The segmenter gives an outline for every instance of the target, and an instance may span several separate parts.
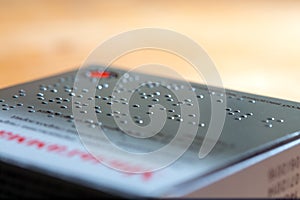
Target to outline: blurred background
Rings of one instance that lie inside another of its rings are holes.
[[[176,1],[172,0],[158,1],[127,0],[121,1],[96,1],[72,0],[63,1],[53,0],[39,1],[30,0],[18,1],[0,0],[0,88],[9,86],[73,69],[81,65],[93,49],[102,42],[114,35],[129,30],[147,27],[166,28],[183,34],[191,38],[203,47],[214,62],[222,78],[225,87],[238,90],[292,100],[300,102],[300,1],[270,1],[265,0],[221,1]],[[117,65],[122,66],[136,65],[148,59],[159,62],[160,57],[150,52],[118,60]],[[175,67],[181,67],[184,73],[192,79],[192,74],[186,73],[184,65],[181,61],[174,59],[169,59]]]

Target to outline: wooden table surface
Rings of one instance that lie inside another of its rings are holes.
[[[300,1],[264,1],[260,0],[230,1],[152,1],[85,1],[81,0],[71,1],[14,1],[0,0],[0,65],[1,69],[0,78],[0,84],[1,88],[65,71],[80,65],[97,45],[115,34],[134,29],[147,27],[166,28],[186,35],[202,46],[215,63],[224,83],[225,87],[260,94],[292,100],[300,102]],[[149,60],[160,62],[161,57],[155,52],[145,52],[141,54],[131,55],[118,60],[117,64],[125,67],[140,64]],[[182,61],[169,57],[164,62],[170,61],[175,68],[181,68],[186,76],[193,79],[193,75],[187,72]]]

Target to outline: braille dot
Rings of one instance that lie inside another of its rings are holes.
[[[141,106],[137,104],[134,104],[133,107],[135,108],[139,108]]]
[[[176,119],[176,121],[181,122],[184,120],[181,118],[178,119]]]
[[[22,103],[18,103],[15,105],[19,106],[23,106],[23,104]]]
[[[167,101],[173,102],[175,100],[171,99],[167,99]]]
[[[60,107],[63,109],[67,109],[68,107],[64,105]]]
[[[283,119],[279,119],[279,120],[276,121],[282,123],[285,121]]]
[[[156,98],[154,99],[152,99],[152,101],[157,102],[160,100]]]
[[[103,97],[102,100],[106,100],[105,101],[110,99],[107,97]]]
[[[154,107],[154,105],[150,105],[152,104],[148,105],[149,108]]]
[[[67,92],[71,93],[73,91],[70,89],[65,89],[65,92]]]
[[[179,114],[176,114],[172,116],[176,117],[181,117],[181,115]]]
[[[120,111],[115,111],[112,113],[116,114],[120,114]]]
[[[61,101],[63,99],[61,97],[57,97],[54,99],[59,100]]]
[[[170,94],[166,94],[165,97],[170,98],[173,96]]]
[[[38,93],[37,96],[43,97],[45,95],[42,93]]]
[[[54,113],[56,116],[58,116],[63,115],[59,112]]]
[[[48,104],[48,102],[44,101],[43,100],[42,104]]]
[[[84,96],[82,95],[77,95],[78,98],[82,98]]]
[[[197,98],[203,99],[205,97],[202,95],[197,95]]]
[[[23,96],[23,97],[27,95],[24,93],[20,93],[19,96]]]
[[[205,123],[200,123],[199,126],[201,127],[205,127]]]
[[[74,93],[70,93],[69,96],[76,96],[76,94]]]
[[[190,114],[187,116],[192,117],[196,117],[196,115],[194,114]]]
[[[132,118],[137,119],[141,119],[141,117],[139,116],[135,116]]]
[[[7,107],[9,105],[7,104],[2,104],[3,107]]]
[[[236,114],[233,112],[229,112],[228,115],[232,115],[232,116]]]
[[[193,104],[191,103],[189,103],[185,105],[189,106],[193,106]]]
[[[243,119],[240,117],[236,117],[235,120],[241,121]]]
[[[56,101],[57,104],[61,104],[63,102],[61,101]]]
[[[249,116],[245,115],[240,116],[243,118],[247,118]]]
[[[273,121],[276,119],[272,117],[271,117],[267,119]]]
[[[169,115],[168,119],[174,120],[175,118],[176,117],[170,116]]]
[[[96,95],[95,98],[100,99],[102,97],[100,95]]]
[[[145,96],[147,94],[144,92],[139,93],[140,95]]]
[[[158,109],[162,110],[166,110],[166,108],[164,107],[162,107]]]
[[[136,120],[135,122],[139,124],[143,124],[144,123],[143,120]]]
[[[154,92],[153,94],[157,96],[161,95],[160,94],[160,92]]]
[[[243,101],[244,99],[240,97],[241,98],[236,98],[240,101]]]
[[[33,109],[34,109],[34,106],[30,105],[26,108]]]
[[[92,124],[89,126],[92,128],[96,128],[96,125]]]
[[[93,121],[94,120],[87,119],[89,120],[85,120],[85,123],[91,123],[92,125]]]
[[[46,91],[48,89],[45,87],[40,87],[41,92],[42,91]]]
[[[274,126],[271,124],[267,124],[266,127],[271,128]]]
[[[174,113],[176,111],[174,110],[168,110],[168,112]]]
[[[186,99],[183,101],[188,102],[192,102],[192,100],[190,99]]]
[[[105,83],[103,85],[104,88],[108,88],[109,86],[109,84]]]
[[[10,109],[8,107],[4,107],[3,109],[2,107],[2,110],[7,111]]]
[[[253,113],[251,112],[246,114],[249,116],[253,116]]]
[[[90,100],[90,101],[95,99],[93,97],[89,97],[88,100]]]
[[[154,113],[149,111],[147,112],[146,113],[146,114],[151,115]]]
[[[51,92],[56,93],[59,91],[56,89],[52,89]]]
[[[36,111],[34,110],[28,110],[28,112],[33,113]]]
[[[102,113],[102,111],[97,109],[95,112],[98,113]]]
[[[17,95],[13,95],[13,98],[18,98],[20,96]]]
[[[5,100],[4,99],[0,99],[0,103],[5,102]]]
[[[142,99],[147,99],[149,97],[145,96],[141,96]]]
[[[234,112],[238,113],[242,112],[240,110],[235,110]]]
[[[86,89],[82,89],[83,94],[84,93],[86,93],[90,90]]]
[[[53,118],[55,116],[53,115],[48,115],[49,118]]]
[[[46,98],[42,97],[38,97],[38,100],[44,100]]]
[[[218,99],[217,102],[219,103],[223,103],[223,100],[222,99]]]
[[[113,105],[113,102],[107,102],[107,105]]]
[[[70,99],[63,99],[64,102],[70,102]]]
[[[226,108],[226,111],[232,111],[232,109],[230,108]]]
[[[248,102],[255,104],[257,102],[255,100],[251,100]]]
[[[112,113],[107,113],[106,115],[110,117],[114,116],[114,114]]]
[[[80,112],[80,113],[85,114],[88,112],[84,110],[83,110],[81,111]]]

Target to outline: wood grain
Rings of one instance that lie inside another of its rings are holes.
[[[93,49],[101,42],[118,33],[138,28],[148,27],[167,28],[186,35],[200,44],[214,61],[226,87],[239,90],[292,100],[300,102],[300,80],[299,76],[300,70],[300,1],[204,1],[76,1],[11,1],[1,0],[0,13],[0,84],[1,88],[72,69],[82,63]],[[153,52],[149,54],[137,54],[133,57],[123,58],[116,63],[125,67],[140,64],[148,60],[160,62],[161,57]],[[174,59],[165,59],[177,68],[181,68],[187,77],[196,79],[193,75],[185,71],[181,61]]]

